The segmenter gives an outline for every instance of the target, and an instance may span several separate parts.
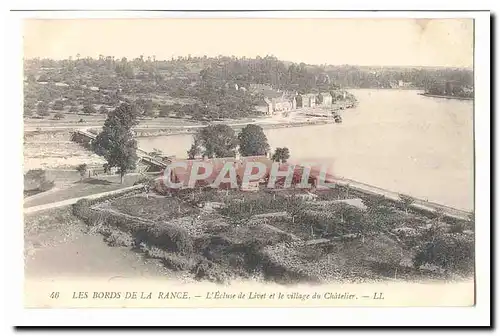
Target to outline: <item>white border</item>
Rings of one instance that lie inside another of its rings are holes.
[[[320,326],[324,325],[345,326],[355,325],[380,326],[428,325],[432,326],[445,325],[463,326],[470,325],[489,325],[490,273],[489,264],[490,258],[489,229],[490,215],[489,130],[490,124],[489,81],[490,75],[489,38],[490,34],[489,13],[403,12],[376,13],[372,12],[343,12],[329,13],[321,12],[321,16],[336,17],[471,17],[476,18],[475,32],[476,40],[475,68],[476,88],[475,112],[476,148],[476,191],[476,201],[477,243],[476,247],[477,261],[477,307],[471,308],[324,308],[320,310],[295,308],[287,309],[147,309],[43,310],[22,308],[23,265],[19,261],[22,256],[22,225],[19,201],[23,199],[19,187],[22,182],[22,173],[15,170],[3,171],[5,190],[9,192],[4,199],[4,239],[15,236],[20,238],[11,242],[16,248],[6,242],[4,254],[8,259],[4,269],[15,274],[8,277],[8,296],[6,300],[11,325],[37,325],[42,326],[86,324],[128,326],[134,325],[161,326],[177,323],[189,326],[208,325],[281,325],[286,326],[303,325]],[[25,14],[10,13],[7,40],[4,50],[8,50],[5,76],[6,86],[2,92],[6,94],[7,105],[4,114],[4,139],[5,149],[4,158],[17,158],[22,151],[22,128],[15,126],[20,124],[20,99],[22,95],[20,69],[22,69],[19,18]],[[273,12],[271,17],[297,17],[305,14],[297,12]],[[83,8],[67,1],[57,3],[56,8]],[[142,12],[141,16],[171,16],[170,13]],[[422,1],[427,9],[436,9],[436,1]],[[471,6],[477,9],[485,9],[481,1],[475,1]],[[83,12],[71,12],[72,18],[90,15]],[[132,17],[134,12],[119,13],[119,17]],[[172,7],[179,9],[190,8],[185,4]],[[367,8],[349,4],[350,9]],[[44,8],[40,5],[31,3],[31,8]],[[203,13],[215,17],[222,17],[217,13]],[[105,18],[118,13],[105,12]],[[148,5],[148,1],[140,1],[143,8]],[[98,2],[87,0],[86,5]],[[254,17],[263,13],[249,13]],[[336,9],[348,6],[339,4]],[[449,10],[451,6],[438,8]],[[193,9],[205,6],[198,4]],[[41,15],[46,16],[52,14],[46,12]],[[223,16],[234,16],[225,12]],[[308,11],[307,16],[315,15]],[[251,7],[242,5],[242,9]],[[188,16],[193,16],[199,13],[192,13]],[[11,169],[15,163],[9,163]],[[244,13],[236,13],[241,17]],[[101,9],[107,8],[100,4]],[[58,11],[57,16],[63,15]]]

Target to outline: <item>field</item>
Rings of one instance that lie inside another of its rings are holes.
[[[129,174],[124,177],[123,185],[120,181],[120,177],[116,175],[110,176],[103,175],[98,178],[84,178],[81,181],[79,175],[73,174],[68,174],[71,172],[65,172],[68,176],[61,176],[61,172],[54,171],[48,176],[52,175],[56,184],[56,188],[32,197],[24,201],[24,208],[57,202],[69,199],[105,192],[116,190],[132,186],[137,181],[142,177],[137,174]]]
[[[313,282],[357,282],[397,280],[423,281],[433,279],[455,279],[470,276],[473,269],[473,224],[466,222],[451,222],[440,217],[429,218],[385,202],[375,205],[367,199],[342,199],[340,191],[323,192],[318,198],[291,190],[276,192],[265,191],[249,192],[214,190],[188,190],[166,195],[152,194],[136,194],[108,200],[87,202],[81,201],[74,206],[74,214],[81,218],[94,230],[101,233],[110,245],[124,246],[141,251],[152,258],[161,260],[166,267],[197,280],[224,282],[242,278],[251,278],[282,283]]]

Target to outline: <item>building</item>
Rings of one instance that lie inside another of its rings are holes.
[[[463,92],[466,94],[473,94],[474,92],[474,91],[473,87],[469,86],[465,86],[463,87],[462,88]]]
[[[281,92],[273,90],[265,90],[261,92],[263,96],[262,103],[257,106],[256,105],[256,109],[268,115],[274,115],[279,114],[296,109],[297,107],[297,103],[295,95],[287,92]]]
[[[297,103],[296,104],[297,108],[308,107],[313,107],[313,109],[316,105],[316,103],[317,95],[313,94],[304,94],[300,95],[296,95],[298,96],[296,97]]]
[[[184,188],[188,187],[191,170],[195,162],[204,162],[212,166],[212,171],[209,176],[201,180],[197,180],[194,186],[198,188],[207,187],[213,184],[226,164],[231,164],[235,168],[238,185],[241,185],[242,178],[245,170],[245,166],[247,162],[260,162],[265,164],[269,172],[273,161],[265,156],[251,156],[253,157],[233,158],[234,157],[226,158],[200,159],[188,160],[180,160],[186,163],[187,168],[177,167],[172,170],[170,176],[172,183],[178,184],[180,183]],[[161,192],[165,192],[169,189],[165,184],[161,178],[156,182],[156,189]],[[227,189],[232,187],[230,182],[220,184],[219,188],[223,189]],[[204,174],[204,167],[200,167],[198,171],[199,174]],[[258,171],[252,171],[255,175]],[[174,160],[171,162],[179,162]]]
[[[257,92],[261,91],[272,90],[272,87],[270,85],[264,84],[258,84],[252,83],[249,88],[251,92],[252,91]]]
[[[322,92],[318,94],[317,99],[318,103],[322,106],[331,106],[333,102],[333,98],[331,94],[328,92]]]
[[[258,105],[256,106],[255,107],[256,110],[266,115],[271,115],[273,114],[272,103],[268,98],[264,97]]]
[[[203,179],[195,181],[193,187],[198,188],[209,187],[214,183],[226,164],[232,164],[235,170],[238,188],[241,188],[247,162],[258,162],[263,163],[266,167],[266,171],[259,181],[255,181],[249,186],[251,190],[258,190],[261,188],[267,188],[273,163],[279,165],[278,171],[286,171],[293,165],[293,175],[291,183],[294,186],[301,184],[304,173],[304,167],[300,165],[296,165],[288,163],[275,163],[266,156],[251,156],[253,157],[231,158],[198,159],[192,160],[180,160],[186,163],[186,168],[182,167],[177,167],[172,169],[170,177],[172,183],[183,185],[180,189],[189,187],[189,181],[192,167],[195,162],[205,162],[213,167],[210,175]],[[309,174],[307,182],[314,188],[317,184],[319,178],[323,175],[323,180],[330,183],[335,181],[334,175],[329,171],[322,175],[321,166],[314,166],[309,169]],[[161,177],[156,181],[155,188],[162,193],[170,191]],[[275,188],[280,188],[285,185],[286,177],[282,176],[276,178],[275,183]],[[229,182],[219,184],[218,188],[223,189],[230,189],[234,187]],[[257,175],[258,169],[254,166],[251,175]],[[198,173],[201,174],[205,173],[204,167],[199,167]],[[230,176],[226,172],[226,178]],[[175,160],[170,162],[179,162]]]
[[[285,97],[287,96],[283,96],[281,97],[271,99],[273,115],[274,114],[278,114],[292,110],[296,104],[295,102],[294,104],[295,98]]]
[[[405,82],[401,80],[399,80],[398,83],[398,87],[402,88],[406,88],[412,86],[412,83],[410,82]]]

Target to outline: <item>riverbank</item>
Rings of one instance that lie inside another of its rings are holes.
[[[449,99],[462,100],[474,100],[474,98],[468,97],[451,96],[443,95],[434,95],[426,93],[419,93],[419,95],[426,96],[426,97],[439,98]]]
[[[236,129],[240,129],[249,124],[257,124],[266,129],[297,127],[326,124],[335,122],[332,120],[326,120],[318,117],[302,114],[300,110],[297,110],[292,117],[266,117],[249,119],[215,121],[210,124],[226,124]],[[199,128],[207,127],[208,123],[195,122],[190,122],[183,125],[170,123],[170,120],[162,120],[162,117],[150,120],[140,120],[139,124],[134,128],[137,137],[143,137],[168,135],[191,134],[195,133]],[[60,141],[68,141],[68,134],[77,129],[100,129],[103,124],[94,123],[90,123],[57,125],[39,125],[25,124],[25,140],[31,140],[35,135],[38,138],[42,137],[44,142],[51,141],[55,142]],[[339,109],[335,111],[343,111]]]
[[[235,130],[238,131],[249,124],[256,124],[260,126],[264,129],[271,129],[288,128],[321,125],[335,123],[335,121],[318,117],[313,117],[318,119],[307,121],[284,121],[280,122],[263,120],[254,120],[242,123],[215,122],[211,124],[226,124]],[[145,137],[168,136],[172,135],[195,134],[199,129],[208,126],[204,124],[197,126],[192,126],[188,128],[163,128],[157,129],[141,128],[137,128],[134,130],[136,137],[144,138]]]

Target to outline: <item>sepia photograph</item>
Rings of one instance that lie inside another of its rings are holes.
[[[325,306],[473,306],[475,302],[476,237],[475,194],[475,120],[482,111],[475,110],[475,19],[465,15],[417,17],[394,16],[306,17],[169,17],[167,12],[163,17],[30,17],[22,20],[23,114],[23,166],[24,186],[23,213],[25,306],[31,308],[124,307],[302,307]]]

